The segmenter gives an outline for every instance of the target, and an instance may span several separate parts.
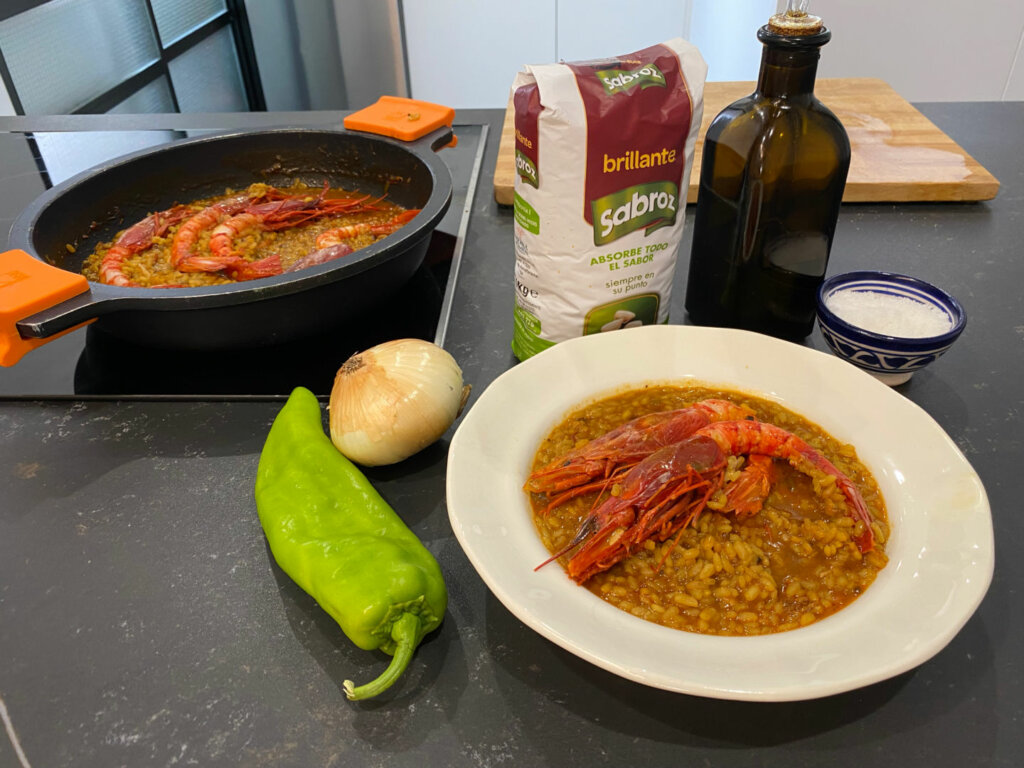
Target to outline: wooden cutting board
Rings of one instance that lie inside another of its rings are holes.
[[[993,199],[999,188],[998,180],[882,80],[865,78],[818,79],[815,91],[818,98],[834,112],[846,128],[851,144],[851,162],[843,202],[975,201]],[[727,105],[753,91],[753,82],[708,82],[704,92],[704,113],[688,195],[688,202],[696,202],[704,133],[713,118]],[[506,112],[495,172],[495,199],[499,204],[512,205],[514,190],[514,141],[513,110],[510,103]]]

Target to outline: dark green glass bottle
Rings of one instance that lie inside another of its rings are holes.
[[[685,305],[692,323],[741,328],[797,340],[808,336],[813,328],[817,290],[824,277],[850,161],[850,145],[844,128],[832,112],[815,98],[813,91],[820,48],[832,35],[815,16],[791,20],[789,12],[775,17],[757,33],[764,46],[756,92],[724,109],[709,126],[705,140]]]

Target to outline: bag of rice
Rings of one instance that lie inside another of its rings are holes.
[[[707,67],[696,47],[679,38],[630,54],[607,60],[528,66],[514,80],[516,168],[514,205],[516,301],[512,350],[521,361],[566,338],[668,321],[668,310],[692,162],[703,111],[703,91]]]

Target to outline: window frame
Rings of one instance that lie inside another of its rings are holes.
[[[160,77],[165,78],[175,112],[181,112],[169,67],[170,62],[226,27],[230,28],[240,71],[244,95],[250,111],[266,111],[266,105],[258,70],[257,61],[244,0],[225,0],[225,9],[169,45],[165,45],[160,36],[151,0],[143,0],[158,49],[157,58],[140,70],[128,76],[112,87],[71,112],[71,114],[104,114]],[[0,77],[8,93],[15,112],[20,115],[26,114],[1,49],[0,49]],[[47,0],[6,0],[0,13],[0,22],[45,4]]]

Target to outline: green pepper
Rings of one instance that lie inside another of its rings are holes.
[[[447,606],[447,590],[437,561],[355,466],[335,448],[324,431],[319,401],[308,389],[296,388],[274,421],[260,457],[254,494],[259,518],[277,564],[331,616],[355,645],[365,650],[380,649],[393,656],[388,668],[374,681],[358,687],[348,680],[343,683],[349,699],[373,697],[390,687],[404,671],[422,638],[440,625]]]

